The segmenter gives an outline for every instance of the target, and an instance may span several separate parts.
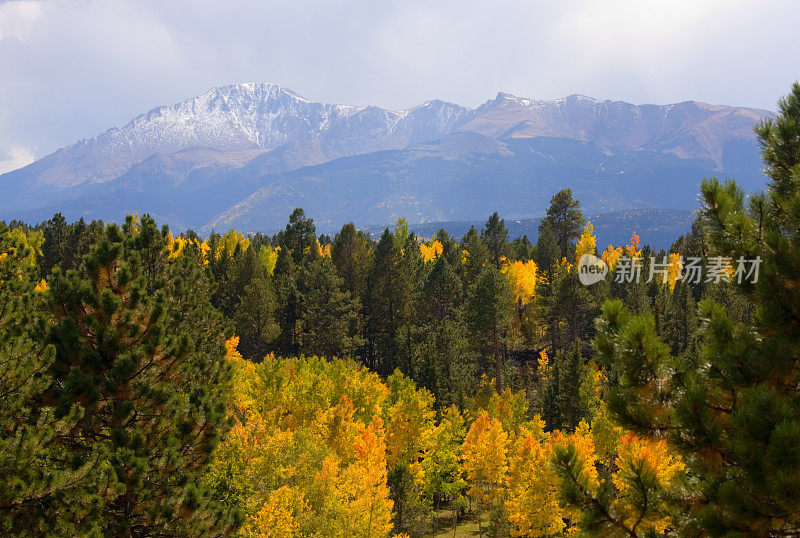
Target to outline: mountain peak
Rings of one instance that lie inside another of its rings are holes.
[[[213,88],[202,94],[173,105],[157,107],[132,119],[128,124],[61,149],[21,169],[5,174],[0,179],[0,208],[37,207],[49,200],[61,200],[68,189],[102,184],[163,168],[161,177],[171,184],[191,185],[192,181],[210,181],[224,171],[244,166],[259,173],[285,173],[337,159],[386,150],[404,150],[415,145],[424,145],[454,134],[475,133],[491,144],[506,144],[513,139],[554,139],[588,142],[602,147],[654,151],[710,163],[717,170],[723,170],[723,149],[753,140],[752,124],[769,112],[691,103],[637,106],[619,101],[602,101],[576,93],[556,100],[534,100],[503,92],[476,108],[468,108],[436,98],[411,109],[394,111],[374,106],[350,106],[314,102],[277,83],[238,82]],[[481,140],[462,136],[451,139],[439,149],[446,154],[462,155]],[[152,177],[139,184],[153,185]],[[147,160],[148,166],[135,168]]]

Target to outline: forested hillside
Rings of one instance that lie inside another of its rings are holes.
[[[173,233],[149,216],[130,215],[122,225],[66,220],[59,214],[42,224],[0,223],[0,530],[3,534],[157,536],[204,535],[359,537],[412,536],[547,536],[579,533],[608,536],[782,536],[800,534],[800,296],[800,84],[780,104],[780,114],[757,125],[770,184],[766,192],[748,197],[733,181],[702,180],[700,216],[668,249],[655,250],[633,228],[625,245],[601,245],[570,188],[553,194],[533,244],[526,235],[510,241],[507,225],[497,213],[456,241],[444,229],[423,242],[401,218],[376,241],[351,223],[332,236],[318,233],[312,216],[297,208],[277,235]],[[578,277],[588,264],[610,274],[591,286]]]

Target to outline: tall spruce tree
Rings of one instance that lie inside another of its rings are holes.
[[[470,357],[464,325],[459,314],[463,294],[461,281],[445,256],[439,256],[428,273],[419,293],[417,304],[420,335],[418,339],[417,350],[418,361],[414,366],[414,377],[417,382],[432,392],[436,397],[435,403],[442,408],[454,403],[463,406],[468,396],[474,371],[474,355]]]
[[[540,235],[543,227],[549,230],[559,249],[559,257],[566,257],[570,260],[574,252],[574,240],[580,237],[585,220],[580,210],[580,202],[574,198],[571,189],[563,189],[554,195],[551,199],[547,214],[540,227]]]
[[[236,308],[234,318],[236,333],[240,338],[238,348],[243,357],[259,362],[270,350],[270,343],[274,341],[280,333],[280,328],[275,318],[275,313],[277,306],[277,301],[272,281],[265,268],[261,266],[256,270],[249,283],[244,287],[243,294]]]
[[[505,354],[504,340],[511,323],[512,307],[514,299],[509,283],[505,276],[492,265],[488,265],[480,274],[469,292],[465,307],[465,316],[475,347],[491,364],[491,370],[495,379],[495,386],[498,393],[502,392],[503,382],[503,365]]]
[[[118,483],[115,494],[101,504],[97,521],[104,534],[134,536],[224,534],[238,519],[208,495],[198,480],[227,425],[224,389],[229,378],[224,345],[224,322],[209,302],[211,283],[196,252],[170,259],[165,248],[166,229],[159,231],[151,218],[143,217],[140,222],[130,217],[121,229],[115,225],[108,226],[104,239],[87,256],[79,271],[54,272],[50,281],[53,324],[49,333],[56,355],[49,372],[53,380],[42,401],[55,406],[56,417],[68,416],[74,405],[80,404],[84,411],[73,428],[59,439],[77,465],[89,460],[98,447],[105,451]]]
[[[481,232],[481,236],[484,240],[489,252],[490,260],[497,268],[501,267],[502,258],[507,258],[510,251],[508,240],[508,232],[503,219],[500,219],[498,213],[494,212],[487,221],[486,226]]]
[[[375,249],[375,262],[370,274],[366,315],[367,352],[366,363],[374,370],[385,375],[391,374],[397,365],[396,360],[398,354],[397,343],[397,335],[402,322],[402,315],[404,298],[397,284],[399,277],[398,265],[401,251],[395,242],[394,236],[386,227]]]
[[[369,235],[362,231],[357,231],[352,222],[343,226],[341,230],[334,238],[331,249],[331,258],[339,275],[343,280],[344,290],[349,292],[351,296],[363,303],[365,298],[368,279],[373,260],[372,245]]]
[[[362,344],[359,323],[360,304],[347,291],[343,290],[343,281],[336,273],[336,268],[328,257],[319,257],[304,268],[301,274],[301,312],[300,323],[302,328],[301,343],[301,352],[307,356],[316,355],[330,358],[337,357],[351,357]]]

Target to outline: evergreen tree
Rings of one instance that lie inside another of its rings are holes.
[[[442,228],[437,233],[434,239],[442,244],[443,253],[442,254],[447,260],[452,267],[456,267],[460,266],[462,258],[462,254],[459,243],[447,233],[447,231]]]
[[[590,341],[593,333],[592,321],[598,312],[592,293],[589,288],[581,284],[574,269],[569,266],[560,266],[550,277],[550,285],[549,294],[544,298],[545,316],[547,323],[547,335],[550,349],[557,350],[566,350],[575,340]]]
[[[483,270],[485,265],[489,262],[490,254],[485,242],[474,227],[472,225],[462,239],[460,247],[463,261],[459,266],[462,272],[461,276],[465,289],[474,283],[477,277]]]
[[[367,315],[367,364],[373,369],[384,375],[389,375],[396,368],[397,346],[397,335],[401,324],[404,298],[396,284],[399,277],[397,268],[400,255],[400,251],[395,242],[394,235],[386,228],[375,250],[375,261],[369,280]]]
[[[264,268],[254,247],[243,250],[237,249],[226,265],[225,271],[219,278],[219,286],[215,291],[217,307],[227,319],[234,319],[240,303],[247,287]]]
[[[580,210],[580,202],[572,197],[572,189],[563,189],[554,195],[551,199],[547,214],[540,227],[540,235],[543,227],[551,231],[559,250],[559,257],[571,259],[574,252],[574,240],[580,237],[585,220]]]
[[[543,219],[538,228],[538,236],[533,259],[541,271],[549,275],[553,273],[553,269],[560,259],[560,250],[552,224],[547,219]]]
[[[360,335],[359,316],[360,305],[348,292],[342,290],[343,280],[336,274],[335,265],[326,257],[319,257],[304,268],[301,277],[301,312],[300,323],[302,327],[301,346],[302,353],[308,356],[316,355],[330,358],[337,357],[350,357],[362,344]]]
[[[503,342],[505,335],[511,324],[512,307],[514,299],[507,279],[493,265],[485,267],[470,290],[466,305],[465,317],[476,347],[484,357],[491,357],[497,393],[502,392],[503,382],[502,376],[504,353]]]
[[[281,247],[291,252],[294,263],[299,264],[304,258],[313,259],[317,256],[317,252],[314,247],[317,240],[315,226],[312,219],[306,217],[302,208],[296,208],[291,215],[285,230],[279,234],[279,240]]]
[[[344,290],[349,292],[353,298],[363,302],[365,298],[368,278],[372,265],[372,244],[368,234],[362,231],[357,231],[352,222],[343,226],[341,230],[335,237],[332,243],[331,258],[337,270],[338,275],[343,279]]]
[[[436,404],[441,408],[453,403],[463,406],[469,394],[474,370],[468,349],[464,326],[459,316],[459,309],[462,298],[462,285],[455,271],[443,255],[436,259],[423,284],[418,301],[420,332],[418,348],[418,363],[414,368],[414,377],[417,382],[432,392],[436,397]]]
[[[166,229],[159,233],[152,219],[145,217],[138,222],[130,216],[121,230],[112,224],[78,271],[63,273],[57,268],[50,281],[53,324],[49,336],[57,354],[49,372],[53,379],[43,401],[54,403],[57,417],[67,417],[76,403],[85,409],[75,427],[59,439],[77,464],[88,462],[98,447],[105,451],[118,483],[116,494],[100,506],[98,522],[105,534],[120,535],[211,534],[227,532],[237,522],[228,509],[211,499],[198,480],[226,426],[224,387],[229,377],[219,314],[210,306],[210,280],[197,257],[187,256],[169,259],[165,245]]]
[[[707,299],[700,303],[703,347],[692,360],[672,356],[669,348],[657,336],[652,315],[632,315],[618,300],[606,303],[596,342],[599,356],[617,375],[608,395],[608,408],[623,426],[649,439],[667,439],[683,456],[692,478],[684,497],[672,500],[677,534],[702,532],[716,536],[784,536],[800,534],[800,404],[797,381],[800,376],[800,291],[795,283],[800,282],[800,180],[800,85],[794,84],[791,95],[780,101],[778,118],[766,120],[757,127],[770,180],[766,193],[753,196],[745,208],[743,191],[732,181],[704,180],[702,184],[703,220],[709,235],[710,254],[750,260],[761,257],[760,274],[756,284],[751,276],[733,283],[748,296],[756,312],[751,323],[732,320],[720,304]]]
[[[399,219],[395,230],[394,239],[396,248],[399,254],[393,286],[398,299],[398,330],[395,336],[397,354],[395,358],[395,366],[406,372],[412,372],[416,359],[414,355],[416,338],[419,330],[419,323],[415,317],[414,302],[425,268],[418,241],[414,233],[409,231],[406,219]]]
[[[500,219],[498,213],[494,212],[487,221],[485,229],[480,233],[485,243],[489,253],[490,261],[499,269],[501,266],[501,260],[508,257],[509,252],[508,233],[503,219]]]
[[[582,346],[580,341],[574,341],[571,350],[562,354],[564,364],[559,397],[559,404],[562,422],[561,428],[571,432],[575,430],[582,419],[586,418],[588,411],[582,397],[581,385],[585,377],[585,365],[581,350]]]
[[[60,265],[64,258],[64,251],[67,239],[71,232],[70,227],[61,213],[56,213],[52,218],[42,224],[42,229],[44,236],[44,243],[42,247],[42,254],[39,261],[41,272],[43,278],[50,274],[55,266]],[[74,267],[64,268],[67,269]]]
[[[264,268],[260,268],[245,287],[242,297],[236,309],[234,319],[237,334],[240,338],[238,347],[242,355],[250,360],[259,361],[269,352],[270,348],[269,344],[280,334],[280,328],[275,319],[275,313],[277,306],[277,301],[271,280]]]
[[[296,356],[299,352],[299,319],[301,314],[300,307],[300,293],[298,289],[298,280],[300,269],[294,262],[290,251],[282,248],[279,253],[274,272],[274,279],[277,302],[277,317],[280,330],[276,345],[277,351],[284,356]]]
[[[81,418],[82,408],[76,402],[57,417],[51,405],[43,405],[43,397],[52,380],[48,374],[55,356],[55,349],[40,335],[46,322],[43,285],[36,286],[38,274],[35,257],[41,253],[42,234],[35,232],[26,234],[20,229],[11,230],[0,221],[0,532],[4,535],[71,535],[98,534],[102,528],[97,507],[115,491],[115,479],[105,463],[102,447],[93,447],[82,461],[76,461],[66,455],[58,440],[73,429]]]
[[[511,244],[511,255],[515,260],[526,261],[534,259],[534,248],[527,235],[519,236],[514,239]]]

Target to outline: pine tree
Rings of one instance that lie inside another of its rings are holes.
[[[482,271],[469,293],[468,299],[465,304],[466,309],[465,316],[476,347],[484,357],[491,357],[497,393],[502,391],[503,383],[502,376],[504,352],[503,345],[503,339],[510,326],[513,300],[513,296],[507,278],[493,266],[489,265]]]
[[[490,260],[499,270],[503,258],[507,258],[509,254],[508,231],[505,226],[504,220],[499,218],[498,212],[494,212],[487,221],[485,229],[480,233],[488,249]]]
[[[58,439],[71,431],[82,417],[82,407],[75,403],[57,417],[52,406],[42,404],[42,399],[52,380],[48,373],[55,356],[55,349],[40,335],[47,322],[45,311],[45,286],[36,286],[38,271],[35,258],[41,254],[43,235],[36,232],[26,234],[20,229],[10,229],[0,222],[0,532],[4,535],[69,535],[98,533],[102,527],[97,508],[104,500],[104,495],[114,491],[115,481],[106,464],[102,447],[93,447],[82,461],[73,461],[66,457]]]
[[[53,323],[49,336],[57,354],[49,372],[53,380],[43,400],[55,404],[56,417],[65,417],[78,402],[85,410],[74,428],[59,439],[78,464],[88,461],[98,447],[105,451],[119,485],[115,495],[100,506],[98,519],[104,533],[118,535],[185,534],[223,533],[236,523],[227,509],[212,500],[198,480],[226,426],[224,386],[228,378],[221,318],[210,305],[210,281],[197,257],[185,256],[169,259],[166,247],[166,229],[159,233],[153,220],[144,216],[139,223],[130,216],[122,229],[112,224],[78,271],[54,272],[50,282]]]
[[[586,404],[582,398],[581,386],[587,373],[581,351],[582,347],[580,341],[575,341],[570,351],[564,354],[564,365],[559,397],[559,406],[561,410],[562,423],[561,428],[570,432],[575,430],[580,422],[587,417],[588,411]]]
[[[296,356],[299,352],[300,341],[299,332],[299,320],[301,313],[300,307],[301,295],[298,289],[298,281],[300,269],[294,262],[290,251],[283,248],[279,252],[274,273],[274,281],[278,307],[277,316],[280,332],[276,344],[277,351],[284,356]]]
[[[397,286],[400,251],[396,245],[394,236],[387,227],[383,233],[375,250],[375,262],[369,279],[368,300],[366,311],[367,317],[367,364],[373,369],[384,375],[389,375],[397,365],[396,358],[398,354],[397,343],[397,335],[402,322],[402,316],[404,297]]]
[[[277,301],[271,279],[267,274],[266,268],[261,267],[256,273],[251,280],[245,287],[240,301],[236,308],[234,319],[236,332],[240,337],[239,349],[245,357],[258,362],[268,353],[270,348],[269,344],[280,334],[280,328],[275,319],[275,313],[277,306]]]
[[[468,391],[471,368],[464,329],[459,313],[463,295],[461,282],[456,273],[444,256],[440,256],[434,263],[423,283],[417,300],[418,318],[421,333],[417,349],[418,363],[414,368],[414,377],[417,382],[435,394],[437,405],[446,406],[452,403],[463,403]]]
[[[462,272],[461,277],[463,283],[467,289],[475,281],[477,277],[483,270],[486,264],[489,263],[490,255],[487,245],[473,225],[463,237],[460,245],[462,262],[459,266]]]
[[[547,214],[540,227],[540,235],[543,227],[549,230],[558,246],[560,258],[566,257],[570,260],[574,250],[574,240],[580,237],[585,220],[580,210],[580,202],[572,197],[572,189],[563,189],[554,195],[551,199]]]
[[[296,208],[291,214],[285,230],[279,234],[279,242],[282,248],[287,250],[291,253],[294,263],[299,264],[305,259],[313,260],[317,256],[317,252],[314,247],[317,240],[316,235],[316,229],[312,219],[306,217],[302,208]]]
[[[511,255],[516,260],[524,262],[534,258],[534,248],[527,235],[519,236],[514,239],[511,244]]]
[[[372,244],[368,234],[362,231],[357,231],[352,222],[344,225],[333,241],[331,251],[331,257],[339,275],[344,280],[344,289],[350,292],[351,296],[363,303],[366,295],[367,282],[372,264]]]
[[[543,218],[538,228],[538,237],[533,258],[538,267],[543,271],[549,275],[553,273],[553,269],[560,259],[560,248],[557,241],[553,227],[550,221]]]
[[[592,290],[580,283],[574,267],[570,264],[559,265],[550,276],[548,295],[544,297],[545,317],[547,324],[547,335],[550,349],[559,350],[567,349],[575,340],[590,341],[593,333],[592,321],[598,313]]]
[[[778,118],[766,120],[756,128],[770,180],[766,193],[752,196],[746,208],[743,191],[732,181],[704,180],[702,184],[703,220],[709,235],[709,254],[751,260],[761,257],[760,276],[755,284],[752,276],[734,284],[747,295],[756,311],[752,323],[733,320],[718,303],[708,300],[700,302],[702,345],[696,358],[672,357],[669,348],[657,337],[652,315],[632,315],[618,300],[606,303],[596,342],[600,358],[617,374],[618,382],[609,390],[608,407],[620,424],[647,439],[667,439],[684,457],[693,481],[683,497],[674,501],[678,532],[701,531],[714,536],[750,535],[761,536],[795,535],[800,532],[800,404],[797,381],[800,376],[800,329],[800,293],[796,284],[800,279],[800,174],[800,85],[794,84],[791,95],[780,101]]]
[[[300,278],[301,282],[301,312],[300,323],[302,327],[301,350],[304,355],[317,355],[327,357],[351,357],[362,344],[359,325],[359,315],[360,307],[357,300],[353,299],[348,291],[343,291],[343,281],[336,273],[334,264],[326,257],[319,257],[304,268]]]

